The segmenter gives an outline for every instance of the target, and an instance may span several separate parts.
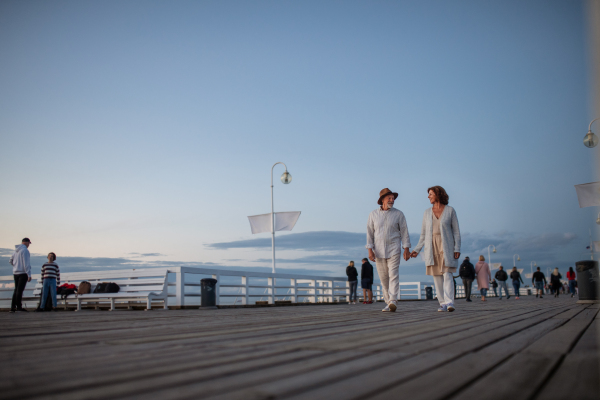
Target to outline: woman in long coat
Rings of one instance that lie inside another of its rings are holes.
[[[440,186],[428,188],[428,199],[433,206],[425,211],[423,219],[420,239],[411,256],[415,258],[423,248],[427,275],[433,276],[437,296],[440,306],[438,311],[454,311],[454,286],[453,275],[456,271],[458,264],[457,260],[460,256],[461,238],[456,212],[452,207],[448,205],[449,197],[445,190]]]
[[[484,255],[480,255],[477,263],[475,267],[476,274],[478,287],[480,289],[481,297],[481,301],[486,301],[485,297],[489,288],[489,283],[491,280],[491,271],[489,265],[485,261]]]

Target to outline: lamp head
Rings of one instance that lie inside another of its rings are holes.
[[[598,138],[590,129],[586,135],[585,136],[583,140],[584,145],[589,148],[595,148],[598,143]]]
[[[599,215],[596,221],[597,224],[600,225],[600,217]]]
[[[520,257],[517,257],[517,261],[521,261]]]
[[[493,252],[494,253],[496,253],[496,249],[494,247]]]
[[[282,175],[281,177],[281,181],[282,183],[287,184],[291,183],[292,179],[292,177],[290,173],[286,170]]]

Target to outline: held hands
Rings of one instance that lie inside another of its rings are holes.
[[[411,258],[416,258],[418,256],[418,252],[414,251],[410,254]]]
[[[461,253],[459,252],[454,252],[454,259],[459,259]]]
[[[403,256],[405,260],[406,261],[407,261],[411,258],[411,254],[409,250],[409,248],[405,248],[404,250],[404,254]]]

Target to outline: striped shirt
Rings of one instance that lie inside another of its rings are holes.
[[[48,278],[49,279],[56,279],[57,286],[60,285],[60,274],[59,267],[56,263],[52,262],[53,263],[45,263],[42,267],[41,273],[42,279],[43,280]]]

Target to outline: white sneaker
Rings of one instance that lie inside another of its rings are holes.
[[[447,307],[445,306],[447,305],[441,305],[438,309],[437,311],[440,312],[444,312],[448,311]]]
[[[447,308],[446,306],[448,312],[453,312],[455,309],[453,305],[454,304],[449,304],[448,306],[447,304]]]
[[[386,306],[383,310],[382,308],[382,312],[390,312],[390,310],[389,306]]]
[[[393,302],[391,302],[388,306],[388,307],[391,312],[395,312],[397,308],[397,305]]]

